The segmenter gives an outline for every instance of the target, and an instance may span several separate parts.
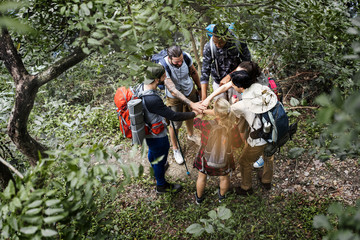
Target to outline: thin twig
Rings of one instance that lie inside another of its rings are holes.
[[[5,165],[6,166],[11,170],[22,179],[25,177],[16,169],[9,163],[2,158],[0,156],[0,159],[1,163]]]
[[[287,110],[300,109],[317,109],[320,107],[312,106],[297,106],[295,107],[286,107]]]
[[[285,100],[285,98],[286,100],[289,93],[290,93],[295,84],[295,82],[291,87],[290,89],[285,96],[283,100],[284,102]]]

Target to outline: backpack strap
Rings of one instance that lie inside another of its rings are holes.
[[[215,63],[216,71],[217,75],[220,76],[219,71],[218,62],[215,56],[216,54],[216,47],[213,41],[213,37],[211,37],[210,40],[210,46],[212,61],[213,59]]]
[[[158,61],[162,64],[160,65],[163,65],[167,73],[169,74],[169,75],[171,79],[171,72],[170,68],[167,64],[164,58],[162,58]]]
[[[183,52],[183,57],[184,61],[189,68],[190,66],[191,60],[186,53]]]

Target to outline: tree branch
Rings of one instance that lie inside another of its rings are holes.
[[[45,84],[58,76],[70,68],[74,66],[78,63],[85,59],[88,55],[84,53],[81,49],[82,48],[77,48],[73,53],[68,56],[61,59],[45,70],[37,75],[37,83],[39,87]]]
[[[16,169],[9,163],[0,157],[0,162],[11,170],[22,179],[25,177]]]
[[[21,57],[18,53],[17,50],[14,45],[10,35],[7,29],[8,28],[3,27],[1,30],[0,39],[0,58],[4,63],[9,72],[13,78],[16,85],[17,85],[20,79],[29,74],[26,69],[22,61]]]

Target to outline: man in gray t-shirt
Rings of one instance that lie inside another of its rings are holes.
[[[168,56],[164,58],[166,63],[169,67],[170,73],[166,71],[167,76],[165,81],[166,91],[166,103],[173,111],[180,112],[187,112],[191,111],[199,100],[197,95],[199,94],[201,99],[201,88],[200,79],[191,57],[188,53],[182,51],[180,47],[175,45],[167,49]],[[181,165],[184,161],[179,149],[174,130],[170,124],[169,132],[171,141],[173,148],[175,161]],[[185,121],[186,125],[188,139],[200,144],[200,136],[195,136],[193,128],[193,119]],[[183,123],[174,121],[175,130],[178,132],[178,130]],[[197,87],[197,90],[195,89],[194,82]]]

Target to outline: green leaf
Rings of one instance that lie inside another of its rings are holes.
[[[44,222],[48,224],[56,222],[66,217],[64,216],[66,215],[56,215],[58,216],[53,216],[44,218]]]
[[[325,124],[330,123],[333,117],[334,111],[335,113],[335,109],[331,107],[332,108],[328,107],[330,108],[322,108],[318,111],[317,116],[317,118],[320,123],[324,123]]]
[[[52,215],[57,213],[61,213],[65,211],[64,210],[63,208],[49,208],[45,210],[45,214],[48,215]]]
[[[344,211],[343,206],[339,203],[333,203],[333,205],[332,203],[328,209],[328,212],[334,214],[336,214],[338,216],[342,215]]]
[[[38,227],[34,226],[29,226],[31,227],[24,227],[20,229],[20,233],[21,232],[28,235],[33,234],[38,230]]]
[[[93,8],[93,2],[88,2],[87,5],[88,8],[91,9]]]
[[[34,215],[39,213],[42,209],[43,208],[36,208],[28,210],[24,213],[27,215]]]
[[[204,231],[205,230],[200,224],[196,223],[191,225],[186,229],[186,233],[187,232],[191,234],[194,234],[196,236],[200,236]]]
[[[217,215],[215,211],[213,210],[212,210],[208,212],[208,216],[212,219],[215,220],[217,217]]]
[[[94,45],[98,45],[98,46],[103,44],[99,41],[93,38],[88,38],[87,40],[89,44]]]
[[[32,224],[37,225],[41,224],[41,221],[42,217],[40,216],[22,216],[22,220],[25,222]]]
[[[52,200],[48,200],[45,202],[46,206],[50,207],[51,206],[55,205],[61,202],[61,200],[59,199],[50,199]]]
[[[37,200],[28,205],[28,208],[34,208],[38,207],[42,204],[42,200]]]
[[[322,106],[330,106],[332,105],[329,98],[326,94],[324,94],[320,95],[320,96],[316,98],[315,102]]]
[[[1,230],[1,236],[2,236],[6,239],[10,238],[9,237],[9,225],[4,226]]]
[[[86,48],[82,48],[82,50],[84,53],[89,55],[91,53],[89,49],[90,48],[84,47]]]
[[[12,201],[12,202],[16,208],[21,208],[22,206],[20,199],[17,197],[15,197]]]
[[[294,159],[300,156],[305,150],[306,149],[296,147],[291,149],[290,149],[288,153],[289,158]]]
[[[41,229],[41,233],[43,237],[50,237],[54,236],[58,234],[57,231],[50,229]]]
[[[8,185],[3,192],[3,197],[4,195],[5,199],[11,199],[14,194],[15,194],[15,189],[13,181],[9,181]]]
[[[293,106],[298,106],[300,103],[301,102],[297,99],[293,97],[290,99],[290,105]]]
[[[223,206],[220,206],[218,210],[218,216],[221,220],[225,220],[230,218],[232,215],[231,210]]]
[[[183,34],[186,40],[189,41],[191,40],[191,34],[187,29],[183,28],[180,29],[180,30]]]
[[[313,223],[313,227],[316,228],[325,228],[327,230],[331,230],[331,226],[326,216],[322,214],[320,215],[318,215],[314,217]]]
[[[127,30],[132,28],[132,25],[130,24],[123,24],[125,25],[121,25],[119,28],[119,30]]]
[[[89,16],[90,15],[90,11],[85,3],[82,3],[80,6],[80,7],[84,12],[85,15]]]
[[[15,229],[13,230],[18,231],[18,222],[15,216],[11,216],[8,221],[8,222],[12,229]]]
[[[212,225],[211,224],[207,224],[207,226],[206,224],[204,230],[208,233],[214,233],[214,229]]]

